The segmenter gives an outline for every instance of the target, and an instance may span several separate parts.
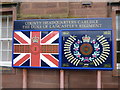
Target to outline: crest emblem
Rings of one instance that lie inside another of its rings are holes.
[[[80,38],[76,36],[69,36],[66,40],[64,46],[64,54],[66,58],[68,61],[69,62],[75,66],[83,66],[83,67],[85,66],[89,67],[91,65],[98,66],[104,63],[107,59],[110,52],[110,49],[109,44],[106,38],[102,35],[97,38],[98,39],[93,39],[88,35],[84,35]],[[102,47],[104,48],[101,48]]]

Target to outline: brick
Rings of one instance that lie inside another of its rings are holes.
[[[75,76],[71,77],[71,75],[69,81],[70,79],[70,83],[79,82],[77,81],[81,82],[85,82],[86,84],[90,84],[91,82],[95,84],[96,84],[96,80],[97,81],[95,76]],[[80,78],[79,79],[79,77],[80,77]]]
[[[69,11],[69,15],[71,16],[76,15],[76,10],[72,9]]]
[[[86,17],[95,17],[93,16],[98,17],[107,17],[107,9],[105,8],[97,8],[99,9],[93,8],[82,8],[78,9],[70,9],[69,14],[70,16],[83,17],[83,18]]]
[[[81,7],[81,3],[79,2],[70,2],[69,5],[70,9],[79,9]]]
[[[20,10],[25,9],[26,9],[30,8],[30,4],[32,3],[21,3]]]
[[[68,77],[68,84],[69,82],[68,87],[66,83],[66,87],[73,88],[87,88],[85,87],[90,88],[96,88],[96,72],[94,71],[89,71],[83,70],[85,71],[73,70],[69,70],[65,73],[65,77]]]
[[[77,82],[74,82],[72,83],[71,82],[69,83],[69,88],[96,88],[97,85],[96,84],[93,84],[93,82],[91,82],[92,83],[86,84],[86,82],[85,82],[86,80],[84,80],[83,82],[77,81]],[[82,89],[81,90],[82,90]],[[83,89],[84,90],[84,89]],[[88,89],[89,90],[89,89]]]
[[[96,75],[96,71],[91,71],[83,70],[85,71],[75,70],[72,70],[68,71],[72,77],[72,75],[81,76],[91,76]],[[72,74],[73,73],[75,74]]]
[[[53,88],[51,89],[55,88],[59,88],[59,84],[55,84],[51,83],[52,84],[40,83],[42,84],[34,83],[36,84],[32,83],[28,85],[28,88]]]
[[[104,77],[107,76],[105,77],[112,76],[112,72],[110,71],[102,71],[102,74]]]
[[[65,2],[60,2],[58,3],[59,7],[59,8],[64,7],[68,7],[69,3]]]
[[[36,76],[43,75],[43,70],[37,69],[29,69],[28,71],[28,75],[31,76]]]
[[[92,8],[107,8],[107,2],[93,2]]]
[[[43,75],[54,76],[59,76],[59,70],[53,70],[55,69],[51,70],[46,70],[48,69],[44,70],[43,71]]]
[[[37,76],[41,75],[45,76],[43,75],[54,76],[58,76],[59,74],[59,70],[56,70],[52,69],[54,70],[41,69],[42,70],[38,69],[29,69],[28,72],[29,75],[32,76]]]
[[[118,82],[118,78],[117,77],[113,77],[111,78],[110,76],[106,77],[102,76],[102,82],[105,83],[112,83],[117,84]]]
[[[41,3],[32,3],[32,8],[53,8],[57,7],[57,3],[56,2],[52,2],[46,3],[48,2],[44,3],[43,2]]]
[[[28,74],[28,80],[29,82],[28,82],[28,88],[58,88],[59,86],[58,85],[59,85],[59,75],[55,76],[54,75],[47,75],[48,74],[44,75],[39,73],[39,72],[35,72],[35,74],[33,75]],[[33,72],[31,73],[32,74]],[[37,74],[35,75],[35,74]]]
[[[21,14],[27,15],[31,14],[38,15],[44,15],[45,14],[45,10],[41,9],[33,9],[35,10],[32,9],[30,10],[23,10],[22,9]]]
[[[102,2],[96,3],[98,2],[93,2],[92,5],[93,6],[89,8],[107,8],[107,3],[106,2]],[[70,2],[69,5],[70,9],[81,9],[82,7],[82,6],[81,2]]]
[[[22,75],[18,75],[16,74],[14,75],[3,75],[2,78],[2,84],[3,86],[1,87],[6,88],[21,88],[22,86]]]
[[[65,88],[68,88],[69,86],[69,72],[65,71],[64,72],[65,76],[64,80],[65,78]]]
[[[46,3],[40,2],[42,3],[37,2],[36,3],[32,3],[32,8],[47,8],[47,1]]]
[[[59,75],[55,76],[49,76],[51,75],[47,76],[49,75],[44,75],[43,79],[44,81],[42,82],[46,83],[50,83],[59,84]]]
[[[84,9],[82,10],[76,10],[76,14],[85,15],[101,15],[106,14],[107,16],[107,10],[103,9],[91,9],[93,10],[89,9],[85,10]]]
[[[29,80],[28,84],[28,88],[34,88],[32,87],[39,88],[56,88],[54,87],[58,88],[59,82],[59,74],[57,75],[55,74],[59,71],[55,70],[44,70],[46,69],[42,70],[34,69],[33,71],[33,69],[29,71],[28,76],[28,82]]]
[[[46,10],[46,14],[61,14],[68,13],[68,8],[55,8],[53,9],[48,9]]]
[[[106,18],[107,17],[105,13],[104,15],[88,15],[87,18]]]
[[[47,8],[53,8],[57,7],[57,2],[51,2],[47,3]]]
[[[113,83],[111,84],[102,84],[102,88],[112,88],[110,89],[115,88],[117,88],[117,89],[112,89],[114,90],[118,90],[118,89],[118,85]]]
[[[112,72],[110,71],[102,71],[102,82],[105,83],[112,83],[117,84],[118,82],[118,77],[112,77]]]

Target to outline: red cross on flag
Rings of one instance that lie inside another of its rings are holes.
[[[59,32],[57,31],[49,31],[51,32],[47,31],[48,32],[44,31],[14,31],[14,43],[13,60],[13,66],[20,66],[37,67],[47,67],[45,66],[52,67],[57,67],[59,66],[58,55],[58,51],[59,53],[58,49],[59,41],[58,43]]]

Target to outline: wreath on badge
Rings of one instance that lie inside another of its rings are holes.
[[[98,66],[102,64],[102,63],[106,61],[109,55],[110,50],[110,46],[106,38],[102,35],[100,36],[96,39],[91,40],[90,36],[86,35],[82,36],[81,40],[76,38],[78,37],[76,36],[72,36],[68,37],[68,38],[65,43],[64,46],[64,52],[66,59],[67,57],[68,62],[72,63],[73,65],[77,66],[81,64],[83,64],[83,66],[88,66],[92,63],[96,66]],[[101,48],[100,46],[101,44]]]

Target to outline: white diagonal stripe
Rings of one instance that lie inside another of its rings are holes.
[[[102,37],[104,36],[102,34],[101,36],[96,39],[98,40]]]
[[[46,44],[50,44],[57,39],[58,39],[59,35],[59,33],[57,33],[57,34],[47,41]]]
[[[26,35],[21,32],[16,31],[15,33],[25,40],[27,42],[30,44],[31,44],[31,39],[29,39]]]
[[[13,61],[13,65],[14,64],[17,62],[27,54],[25,53],[21,53],[20,55],[16,57]]]
[[[93,63],[95,64],[96,67],[98,65],[96,63],[93,59]]]
[[[57,66],[48,59],[41,54],[40,55],[41,59],[47,64],[51,67],[59,67]]]

